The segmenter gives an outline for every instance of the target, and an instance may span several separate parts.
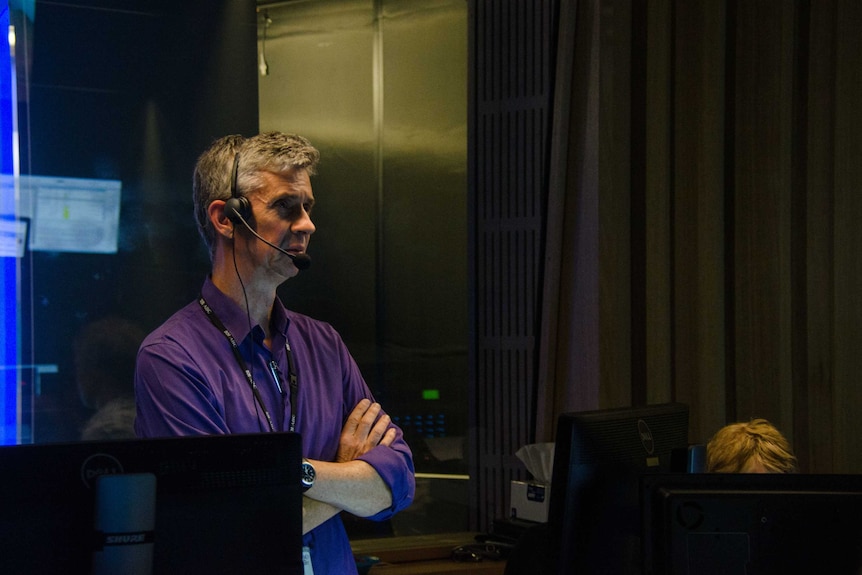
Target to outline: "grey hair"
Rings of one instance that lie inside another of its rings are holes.
[[[303,168],[310,175],[315,175],[320,153],[306,138],[298,135],[279,132],[267,132],[248,138],[238,135],[229,135],[216,140],[199,158],[196,164],[193,177],[193,191],[194,211],[198,230],[207,246],[212,259],[215,248],[216,233],[209,219],[208,208],[214,200],[226,200],[230,198],[234,163],[237,153],[239,157],[236,192],[239,197],[258,190],[265,184],[261,172],[284,173]]]

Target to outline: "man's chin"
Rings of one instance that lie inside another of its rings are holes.
[[[279,266],[275,267],[275,272],[281,279],[281,283],[290,279],[298,275],[300,270],[290,261],[285,262],[279,262]]]

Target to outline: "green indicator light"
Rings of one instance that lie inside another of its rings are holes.
[[[435,389],[427,389],[422,391],[422,398],[425,400],[440,400],[440,395],[439,390]]]

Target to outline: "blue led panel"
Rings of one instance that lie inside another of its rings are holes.
[[[0,254],[0,350],[0,438],[0,444],[14,444],[18,442],[20,405],[19,388],[19,367],[20,363],[18,291],[19,279],[19,259],[15,250],[3,250]],[[15,115],[17,102],[12,49],[10,45],[10,18],[8,4],[4,2],[0,10],[0,87],[0,173],[3,184],[0,188],[0,241],[6,236],[11,236],[13,243],[18,225],[14,182],[15,166]]]

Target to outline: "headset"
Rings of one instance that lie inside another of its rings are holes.
[[[225,202],[225,213],[229,220],[235,224],[243,224],[247,225],[247,220],[251,219],[252,211],[248,198],[239,196],[238,189],[238,173],[240,157],[240,153],[238,151],[235,155],[231,178],[231,197]]]

